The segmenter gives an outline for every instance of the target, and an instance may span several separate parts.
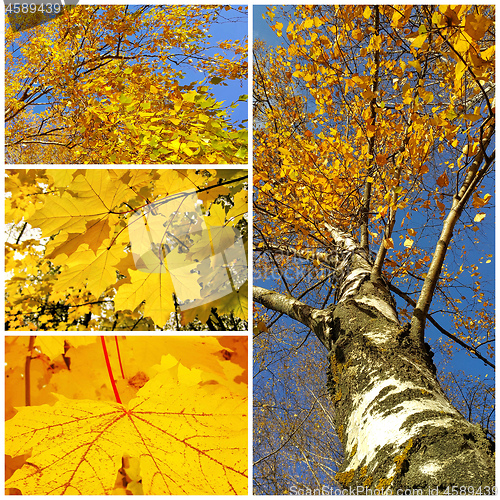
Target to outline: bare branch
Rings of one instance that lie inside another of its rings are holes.
[[[449,338],[454,341],[477,357],[479,359],[494,369],[495,369],[495,365],[482,356],[477,350],[477,349],[467,344],[457,337],[443,328],[433,317],[428,314],[427,313],[426,318],[436,329]],[[389,288],[395,293],[406,301],[410,305],[414,307],[416,306],[416,302],[412,298],[395,286],[389,283]]]
[[[256,302],[269,309],[280,312],[312,329],[322,344],[328,348],[329,344],[329,332],[324,330],[325,324],[325,317],[330,314],[330,310],[323,310],[312,307],[292,297],[268,290],[254,285],[253,290],[253,297]]]

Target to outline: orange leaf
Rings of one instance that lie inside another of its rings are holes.
[[[445,171],[436,181],[439,187],[447,187],[449,184],[449,180],[447,175]]]
[[[493,197],[489,194],[486,194],[482,200],[476,192],[475,191],[473,194],[473,202],[472,204],[474,208],[480,208],[486,205],[491,197]]]

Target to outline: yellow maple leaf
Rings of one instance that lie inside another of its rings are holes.
[[[114,300],[115,305],[117,309],[126,310],[133,310],[145,300],[144,315],[152,318],[157,325],[165,325],[170,318],[171,313],[175,312],[175,307],[172,294],[176,292],[170,276],[166,271],[154,273],[148,273],[136,270],[130,270],[131,282],[120,286]]]
[[[226,218],[230,220],[233,225],[237,223],[248,211],[248,191],[239,191],[234,197],[234,205],[228,212]]]
[[[108,249],[102,247],[96,252],[90,249],[88,244],[82,244],[80,248],[68,257],[63,254],[58,257],[53,261],[57,264],[63,263],[69,267],[62,270],[54,286],[54,291],[62,291],[67,290],[72,287],[80,287],[83,283],[87,282],[88,289],[96,296],[100,296],[108,287],[116,283],[116,270],[115,266],[120,262],[124,254],[124,245],[115,245]]]
[[[44,206],[33,214],[28,221],[33,226],[42,229],[43,236],[51,236],[62,230],[74,233],[80,233],[84,231],[89,220],[97,219],[101,220],[110,215],[110,211],[125,200],[128,190],[128,186],[110,177],[108,171],[101,169],[88,169],[84,175],[78,175],[71,185],[72,194],[65,191],[61,197],[48,197]]]
[[[113,490],[116,473],[122,465],[122,455],[126,453],[140,458],[140,471],[145,494],[245,494],[247,486],[247,398],[232,394],[221,386],[208,390],[206,386],[192,385],[189,380],[196,380],[196,374],[185,368],[184,384],[173,384],[168,382],[169,373],[161,373],[144,385],[126,407],[121,404],[86,400],[77,401],[58,396],[59,401],[53,406],[23,407],[6,425],[6,453],[14,457],[32,451],[29,461],[8,480],[7,487],[20,489],[25,495],[39,494],[110,494]]]

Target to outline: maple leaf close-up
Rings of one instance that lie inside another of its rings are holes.
[[[12,164],[244,164],[248,160],[247,99],[247,6],[171,5],[80,5],[62,9],[58,2],[58,16],[46,16],[45,22],[35,22],[44,12],[21,12],[9,3],[6,12],[5,43],[5,161]]]
[[[246,374],[248,355],[247,337],[68,337],[6,337],[6,415],[7,493],[29,495],[177,494],[246,494],[248,485],[248,394]],[[24,397],[24,407],[15,402]]]
[[[187,170],[35,169],[8,170],[6,174],[6,221],[7,225],[6,258],[6,330],[182,330],[245,330],[247,323],[247,208],[248,170],[200,169]]]
[[[253,211],[254,389],[254,493],[263,495],[340,494],[495,494],[495,314],[494,307],[495,25],[495,5],[325,5],[254,6],[253,157],[254,207]]]

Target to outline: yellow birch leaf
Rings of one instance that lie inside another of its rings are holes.
[[[420,62],[417,60],[412,60],[414,61],[409,61],[409,65],[416,69],[416,71],[420,73],[422,70]]]
[[[440,176],[438,178],[436,181],[439,187],[447,187],[449,184],[449,180],[447,175],[446,172],[442,172],[444,173]]]
[[[483,220],[486,216],[486,214],[484,213],[479,213],[475,216],[474,221],[475,222],[479,222]]]
[[[393,238],[385,238],[383,242],[386,249],[390,249],[394,248]]]
[[[466,64],[461,60],[459,60],[456,65],[455,68],[455,80],[459,83],[467,68]]]
[[[472,40],[470,36],[465,32],[464,31],[460,31],[456,40],[454,44],[453,44],[456,51],[460,53],[464,53],[465,52],[470,48],[472,44]]]
[[[404,242],[404,246],[407,248],[411,248],[413,246],[414,242],[415,241],[409,238],[406,238]]]
[[[426,33],[422,34],[421,34],[415,38],[416,39],[412,42],[411,46],[418,49],[419,48],[421,48],[426,39],[428,34]]]
[[[360,29],[356,29],[352,31],[351,35],[355,40],[360,41],[362,40],[364,36],[361,30]]]

